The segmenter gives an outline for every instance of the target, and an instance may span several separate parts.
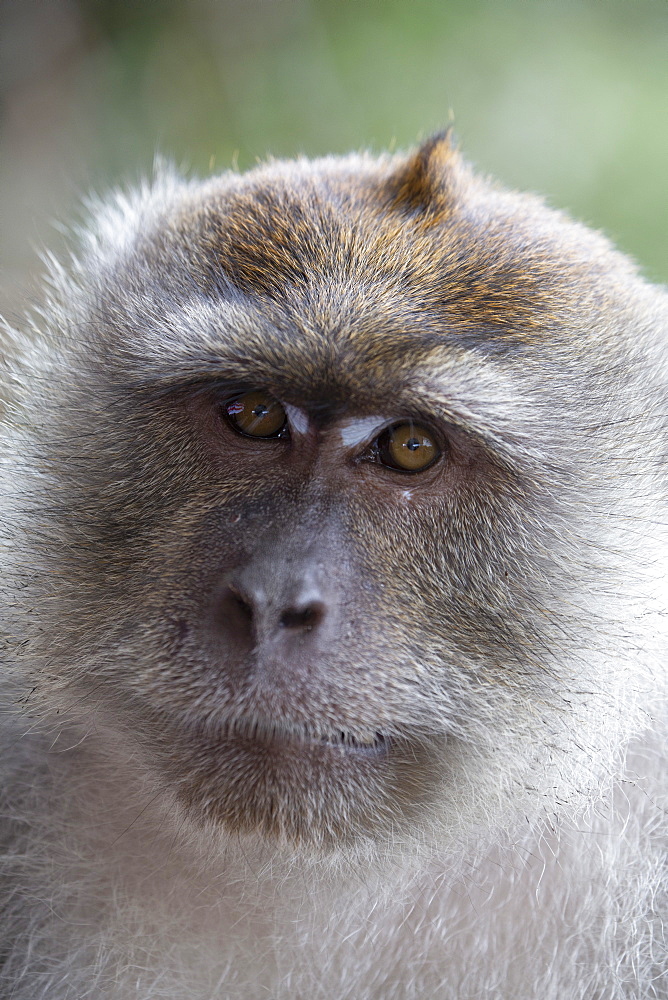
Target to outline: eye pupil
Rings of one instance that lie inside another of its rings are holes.
[[[269,411],[268,407],[262,404],[258,404],[252,411],[255,417],[262,417],[266,416]]]
[[[412,451],[416,451],[421,446],[421,442],[415,438],[411,438],[406,441],[405,446],[408,450]]]

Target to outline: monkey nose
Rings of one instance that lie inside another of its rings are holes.
[[[261,581],[255,583],[243,578],[243,573],[240,578],[229,580],[223,593],[220,608],[219,624],[232,640],[249,642],[256,645],[266,642],[280,642],[318,631],[327,615],[327,604],[320,589],[310,581],[269,588]]]

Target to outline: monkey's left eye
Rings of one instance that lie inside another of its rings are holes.
[[[281,435],[287,424],[287,417],[285,411],[279,402],[268,393],[262,390],[256,390],[242,395],[224,404],[224,410],[228,421],[235,431],[243,435],[258,438],[275,438]]]
[[[421,472],[433,464],[440,457],[441,451],[432,433],[421,425],[409,420],[387,428],[379,437],[376,444],[377,454],[383,464],[398,471],[409,472]]]

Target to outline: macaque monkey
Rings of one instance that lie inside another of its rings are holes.
[[[101,203],[68,268],[53,264],[42,302],[21,330],[5,327],[0,528],[2,535],[2,899],[0,996],[5,1000],[624,1000],[668,997],[666,760],[668,299],[602,238],[530,196],[507,191],[476,176],[445,134],[406,154],[276,162],[198,182],[163,170],[152,184]]]

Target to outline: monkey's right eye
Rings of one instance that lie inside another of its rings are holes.
[[[257,390],[237,397],[224,404],[224,411],[229,423],[235,431],[242,435],[259,438],[278,438],[287,426],[287,417],[284,409],[278,401],[268,393],[262,390]]]

